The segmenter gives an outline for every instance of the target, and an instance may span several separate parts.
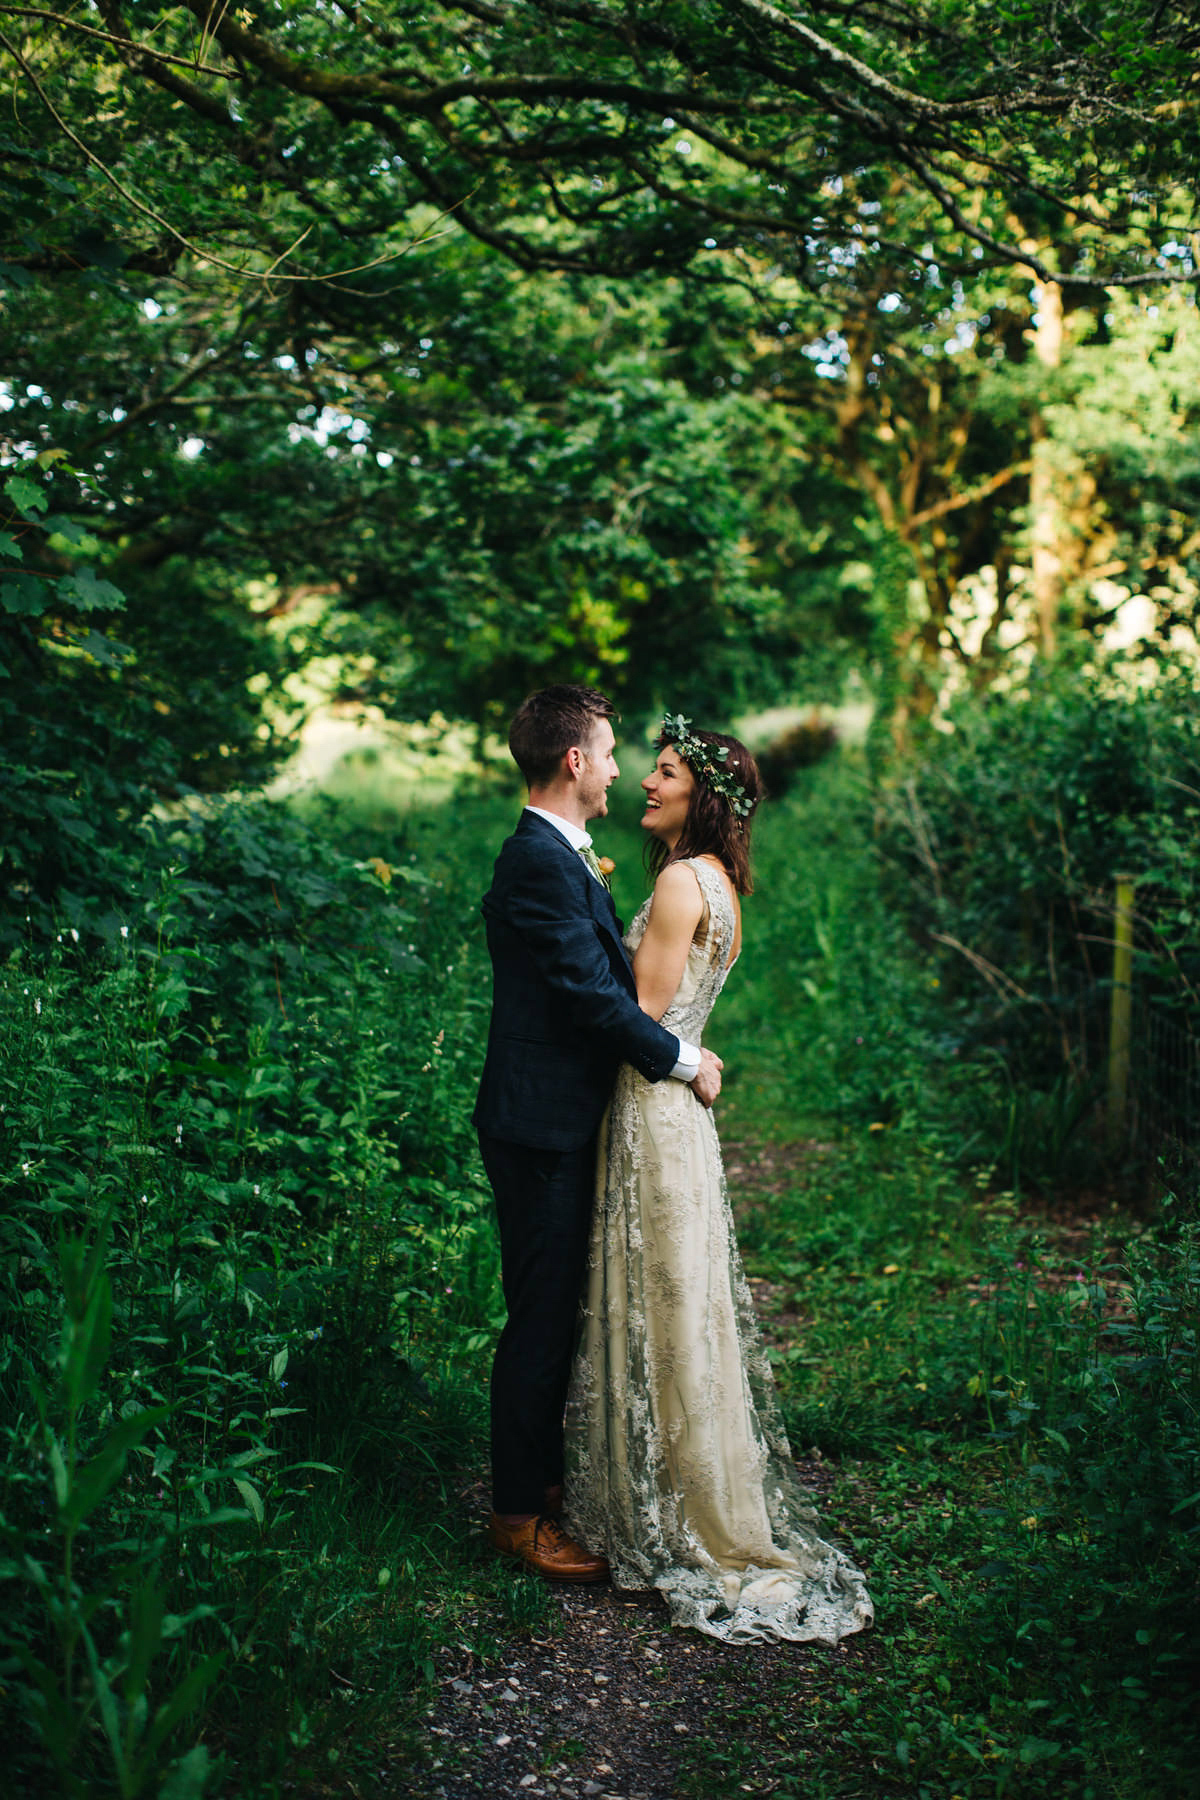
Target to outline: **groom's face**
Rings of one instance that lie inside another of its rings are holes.
[[[584,762],[579,775],[579,799],[588,819],[603,817],[607,811],[607,789],[620,773],[614,755],[615,737],[610,721],[606,719],[598,719],[588,745],[580,746]]]

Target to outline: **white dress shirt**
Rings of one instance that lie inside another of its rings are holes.
[[[558,830],[574,851],[579,852],[593,843],[590,834],[567,819],[539,807],[527,805],[525,810],[535,814]],[[691,1082],[699,1072],[701,1061],[699,1049],[679,1038],[679,1056],[670,1076],[686,1083]]]

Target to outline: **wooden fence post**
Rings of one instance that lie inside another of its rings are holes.
[[[1133,921],[1135,882],[1130,874],[1116,874],[1115,878],[1114,947],[1108,1068],[1107,1142],[1110,1153],[1119,1150],[1125,1137],[1131,1045]]]

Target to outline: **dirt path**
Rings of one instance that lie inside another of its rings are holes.
[[[482,1669],[464,1653],[443,1652],[438,1665],[438,1696],[426,1713],[428,1767],[399,1790],[414,1800],[511,1800],[548,1795],[564,1800],[671,1800],[683,1795],[776,1794],[785,1776],[800,1776],[817,1742],[829,1736],[824,1721],[830,1697],[853,1667],[864,1673],[870,1657],[869,1637],[850,1640],[836,1650],[814,1645],[729,1647],[692,1632],[672,1630],[666,1609],[656,1596],[621,1594],[608,1585],[592,1589],[555,1589],[556,1631],[513,1641],[499,1660]]]
[[[657,1595],[628,1595],[607,1585],[589,1589],[553,1588],[552,1630],[513,1636],[498,1659],[482,1668],[467,1651],[443,1650],[437,1660],[437,1692],[425,1719],[426,1766],[380,1785],[414,1800],[519,1800],[553,1795],[562,1800],[664,1800],[802,1792],[806,1765],[834,1730],[832,1697],[849,1676],[870,1679],[871,1634],[850,1639],[836,1650],[816,1645],[725,1646],[694,1632],[672,1630],[666,1608]],[[789,1166],[806,1146],[748,1156],[735,1146],[729,1160],[730,1178],[761,1196],[788,1176]],[[797,1463],[801,1478],[820,1508],[832,1477],[815,1456]],[[463,1498],[483,1534],[487,1505],[480,1487]],[[775,1298],[767,1283],[755,1283],[756,1295],[767,1312]],[[774,1337],[792,1321],[771,1319],[768,1333]],[[861,1794],[877,1791],[865,1768]],[[498,1631],[495,1622],[480,1617],[479,1627]]]

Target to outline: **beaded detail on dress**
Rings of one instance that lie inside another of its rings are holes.
[[[817,1515],[798,1481],[737,1246],[713,1116],[679,1080],[651,1083],[624,1064],[600,1132],[597,1194],[581,1333],[568,1406],[566,1507],[570,1528],[588,1547],[606,1552],[618,1587],[660,1589],[676,1622],[733,1643],[771,1637],[833,1643],[871,1623],[873,1613],[863,1577],[852,1561],[819,1534]],[[676,994],[661,1022],[697,1046],[726,976],[737,923],[725,881],[715,868],[689,859],[706,905]],[[642,938],[650,903],[644,903],[626,935],[631,954]]]

